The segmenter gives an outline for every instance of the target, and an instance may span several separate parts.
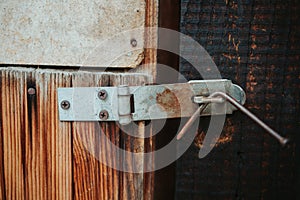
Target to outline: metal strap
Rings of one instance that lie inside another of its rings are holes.
[[[206,97],[215,92],[222,91],[229,94],[242,104],[245,102],[245,93],[240,87],[234,84],[230,80],[220,79],[218,80],[209,80],[191,81],[187,83],[168,84],[144,86],[129,86],[107,87],[92,87],[84,88],[80,87],[74,88],[58,88],[59,117],[61,121],[118,121],[122,124],[127,124],[132,121],[136,121],[171,118],[189,117],[193,115],[198,108],[198,104],[194,103],[192,99],[196,97],[202,98],[202,101],[207,100]],[[208,105],[200,115],[213,115],[230,114],[237,109],[230,104],[220,104]]]

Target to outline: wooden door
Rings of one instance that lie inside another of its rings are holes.
[[[62,122],[58,121],[57,96],[56,91],[58,87],[69,87],[112,86],[123,84],[134,85],[142,85],[151,81],[148,76],[127,74],[97,73],[41,69],[10,67],[12,68],[1,68],[1,147],[1,185],[2,199],[69,199],[73,198],[78,199],[151,199],[153,184],[151,173],[137,174],[122,172],[108,167],[100,162],[98,158],[102,156],[106,159],[113,159],[114,155],[110,155],[99,135],[101,130],[117,146],[128,151],[137,152],[149,151],[153,148],[151,139],[140,139],[132,137],[122,132],[114,122],[107,123],[89,122]],[[143,122],[139,122],[134,131],[142,136],[146,130]],[[149,161],[141,159],[135,162],[126,157],[127,165],[142,165]],[[101,155],[96,155],[101,152]]]
[[[57,87],[83,87],[116,86],[121,84],[132,85],[141,85],[152,83],[156,73],[156,49],[147,49],[142,52],[144,59],[134,65],[149,64],[143,67],[136,66],[135,73],[121,74],[129,69],[124,65],[112,72],[105,72],[99,73],[94,70],[90,72],[74,67],[70,67],[66,62],[47,64],[53,57],[41,57],[42,62],[35,58],[32,63],[27,56],[15,61],[6,54],[8,53],[13,57],[14,53],[7,48],[5,52],[1,51],[0,83],[1,93],[0,118],[1,116],[0,139],[0,199],[153,199],[154,181],[154,176],[153,172],[145,173],[129,173],[116,170],[101,163],[97,158],[112,159],[113,155],[106,153],[108,147],[101,145],[100,133],[104,133],[113,144],[128,151],[137,152],[145,152],[152,151],[155,147],[153,138],[145,139],[136,138],[123,133],[115,122],[61,122],[58,117]],[[144,10],[134,10],[138,13],[144,13],[143,26],[157,26],[157,13],[158,5],[157,1],[145,0]],[[140,121],[132,132],[141,136],[147,132],[151,132],[151,127],[146,128],[145,122]],[[127,158],[127,165],[152,165],[154,160],[146,160],[142,157],[137,162]],[[155,35],[150,37],[145,37],[143,42],[148,43],[156,42]],[[71,66],[77,66],[76,61],[72,60]],[[92,153],[87,150],[86,145],[94,151]],[[21,39],[17,41],[25,42]]]

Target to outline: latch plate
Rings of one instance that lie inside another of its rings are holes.
[[[71,104],[68,109],[64,109],[59,105],[59,117],[61,121],[99,121],[100,119],[99,115],[102,110],[106,110],[109,114],[107,121],[119,121],[118,112],[118,101],[117,87],[77,87],[75,88],[58,88],[58,102],[67,101]],[[105,100],[101,100],[98,96],[98,94],[101,90],[105,90],[107,93],[107,97]]]
[[[227,93],[235,99],[241,104],[245,104],[245,93],[240,87],[234,84],[230,80],[222,79],[216,80],[207,80],[191,81],[187,83],[165,84],[160,85],[138,86],[96,87],[58,88],[59,117],[61,121],[118,121],[122,124],[127,124],[132,121],[136,121],[158,119],[171,118],[188,117],[192,115],[199,106],[192,101],[195,96],[207,96],[212,93],[219,91]],[[212,103],[204,111],[201,115],[210,115],[231,114],[235,107],[227,103],[220,104]],[[67,101],[70,105],[68,109],[64,109],[60,105],[62,101]],[[108,112],[108,116],[104,119],[99,116],[100,112],[104,110]],[[100,99],[98,93],[101,91],[106,91],[106,99]]]

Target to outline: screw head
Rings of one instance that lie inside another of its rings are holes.
[[[137,45],[137,40],[135,39],[131,39],[131,41],[130,42],[132,47],[136,47]]]
[[[36,93],[36,89],[32,87],[28,88],[28,91],[27,91],[29,95],[35,95]]]
[[[99,115],[99,118],[102,120],[107,120],[109,116],[109,115],[107,111],[108,110],[102,110]]]
[[[104,100],[107,98],[107,91],[105,90],[100,90],[98,93],[98,95],[99,99]]]
[[[61,108],[65,110],[68,110],[70,107],[70,102],[66,100],[63,100],[60,105],[61,105]]]

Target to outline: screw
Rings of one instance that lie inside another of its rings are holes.
[[[29,90],[27,91],[29,95],[35,95],[36,93],[36,89],[31,87],[27,89]]]
[[[103,120],[107,120],[109,116],[108,112],[106,110],[102,110],[99,115],[100,119]]]
[[[105,100],[107,98],[107,94],[106,90],[101,90],[98,92],[98,96],[101,100]]]
[[[70,102],[66,100],[63,100],[61,103],[61,108],[65,110],[68,110],[70,107]]]
[[[131,39],[130,44],[131,42],[132,47],[136,47],[137,45],[137,40],[135,39]]]

